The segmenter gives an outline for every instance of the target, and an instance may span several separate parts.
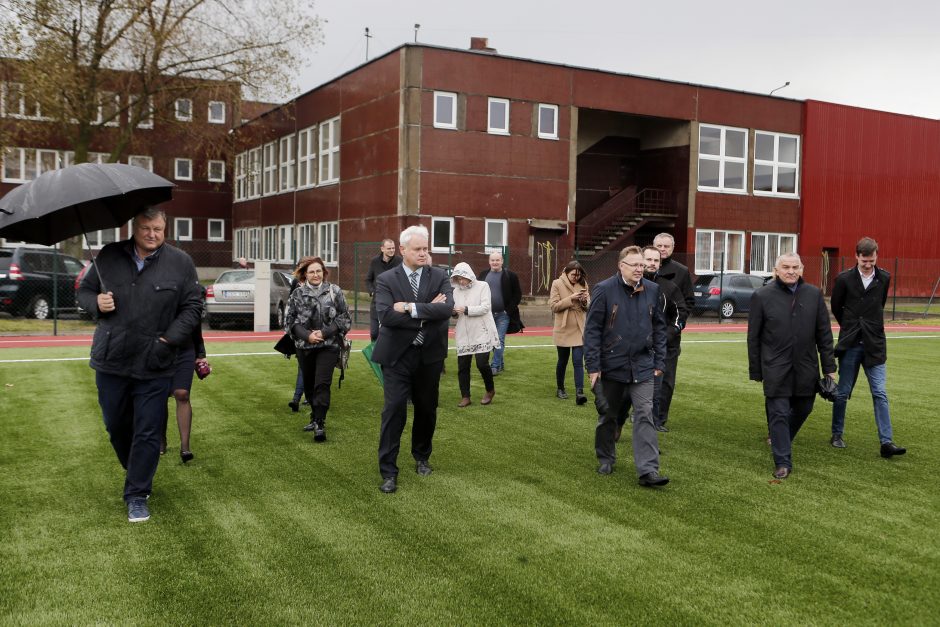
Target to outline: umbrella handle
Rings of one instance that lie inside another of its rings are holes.
[[[80,211],[75,208],[75,213],[81,229],[82,231],[82,237],[84,240],[93,266],[98,277],[100,288],[100,293],[107,293],[107,289],[103,278],[97,265],[95,256],[92,256],[92,250],[88,241]]]

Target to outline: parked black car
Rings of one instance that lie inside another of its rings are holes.
[[[765,277],[738,273],[726,273],[722,275],[704,275],[697,276],[693,288],[695,303],[693,310],[693,315],[699,315],[705,311],[717,311],[722,318],[730,318],[736,313],[748,312],[751,297],[754,291],[762,286],[765,282]]]
[[[77,308],[74,285],[76,279],[83,267],[83,263],[78,259],[53,250],[22,247],[0,248],[0,311],[10,313],[15,316],[25,316],[44,320],[53,313],[54,285],[56,290],[55,301],[59,312],[74,312]]]

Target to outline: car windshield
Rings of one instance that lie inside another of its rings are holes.
[[[225,272],[218,277],[217,283],[254,283],[254,272],[251,270],[236,270]]]
[[[696,277],[695,286],[700,287],[704,287],[709,286],[712,282],[717,280],[719,278],[714,275],[704,275]]]

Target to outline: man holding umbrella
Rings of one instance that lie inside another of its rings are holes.
[[[194,263],[186,253],[165,243],[166,215],[161,209],[149,208],[133,218],[133,238],[105,246],[82,281],[78,295],[79,304],[87,311],[97,312],[98,322],[92,345],[90,366],[95,370],[99,402],[111,443],[126,474],[124,493],[129,522],[142,522],[150,518],[147,501],[159,459],[160,443],[168,393],[178,345],[183,344],[200,322],[201,294]]]

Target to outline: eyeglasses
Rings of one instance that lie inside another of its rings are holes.
[[[620,265],[621,265],[632,268],[637,268],[644,267],[645,264],[641,262],[631,264],[621,260]]]

